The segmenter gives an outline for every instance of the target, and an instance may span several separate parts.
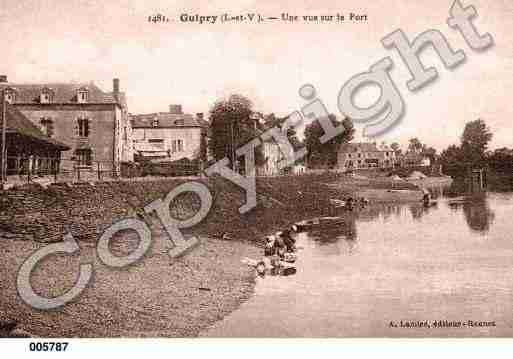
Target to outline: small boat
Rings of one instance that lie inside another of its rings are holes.
[[[344,224],[344,220],[340,217],[319,217],[321,218],[316,218],[299,222],[295,224],[299,232],[306,231],[318,228],[327,227],[337,226],[343,224]]]

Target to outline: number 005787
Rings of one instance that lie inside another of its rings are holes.
[[[41,352],[65,352],[68,346],[68,342],[30,342],[29,347],[30,351]]]

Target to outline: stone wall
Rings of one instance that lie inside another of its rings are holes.
[[[0,232],[7,232],[6,237],[15,237],[21,239],[31,239],[43,242],[52,242],[61,240],[66,233],[71,233],[77,240],[93,241],[97,240],[106,228],[115,222],[143,212],[142,208],[153,200],[162,197],[181,182],[167,179],[167,181],[137,182],[100,182],[93,185],[88,183],[70,184],[54,184],[44,188],[36,184],[27,185],[0,192]]]

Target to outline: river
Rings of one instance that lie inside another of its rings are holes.
[[[441,193],[436,204],[428,208],[418,204],[393,204],[373,205],[351,214],[348,228],[342,230],[302,233],[297,236],[299,249],[296,274],[289,276],[266,276],[257,280],[254,296],[237,310],[209,329],[202,335],[217,337],[396,337],[513,336],[513,193],[491,193],[481,196],[446,197]]]

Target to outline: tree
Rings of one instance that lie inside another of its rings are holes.
[[[235,164],[236,150],[254,138],[258,137],[259,133],[253,115],[254,115],[252,102],[247,98],[238,94],[233,94],[227,99],[217,101],[210,110],[210,117],[212,137],[209,143],[209,148],[216,162],[226,157],[230,160],[233,170]],[[262,146],[258,146],[255,150],[255,161],[257,165],[261,165],[264,161],[263,157]]]
[[[440,162],[442,166],[444,173],[453,176],[458,176],[465,173],[464,156],[463,152],[460,146],[455,145],[451,145],[441,153],[440,158]]]
[[[485,160],[485,154],[489,142],[492,138],[492,134],[484,121],[480,119],[466,123],[461,139],[461,145],[465,158],[466,163],[472,166],[482,166]]]
[[[274,113],[272,113],[264,117],[263,131],[271,128],[276,127],[281,129],[283,125],[288,118],[287,116],[282,118],[276,117]],[[287,129],[287,137],[295,151],[303,147],[302,141],[298,138],[296,130],[291,127]]]
[[[494,170],[499,173],[512,174],[513,172],[513,150],[504,147],[497,149],[491,153],[487,157],[487,162],[490,166]]]
[[[342,133],[323,144],[320,142],[320,138],[324,135],[324,130],[317,119],[305,127],[305,144],[307,151],[307,162],[310,167],[325,166],[331,168],[335,166],[337,162],[337,155],[340,145],[352,140],[355,132],[352,121],[347,117],[341,121],[337,119],[334,114],[330,114],[328,118],[334,126],[339,126],[341,123],[344,127],[344,131]]]
[[[276,128],[283,129],[284,123],[288,120],[288,116],[282,118],[276,117],[274,113],[272,113],[264,117],[263,121],[262,132],[272,128]],[[294,151],[298,151],[300,149],[304,147],[303,142],[298,138],[296,130],[292,127],[288,127],[286,135]],[[297,159],[296,163],[304,163],[304,159],[302,158],[298,160]]]
[[[393,151],[397,154],[400,154],[401,152],[400,144],[396,142],[395,142],[390,145],[390,146]]]
[[[422,155],[430,159],[430,163],[433,164],[434,164],[437,157],[437,151],[436,149],[432,147],[428,147],[424,145],[422,151]]]

